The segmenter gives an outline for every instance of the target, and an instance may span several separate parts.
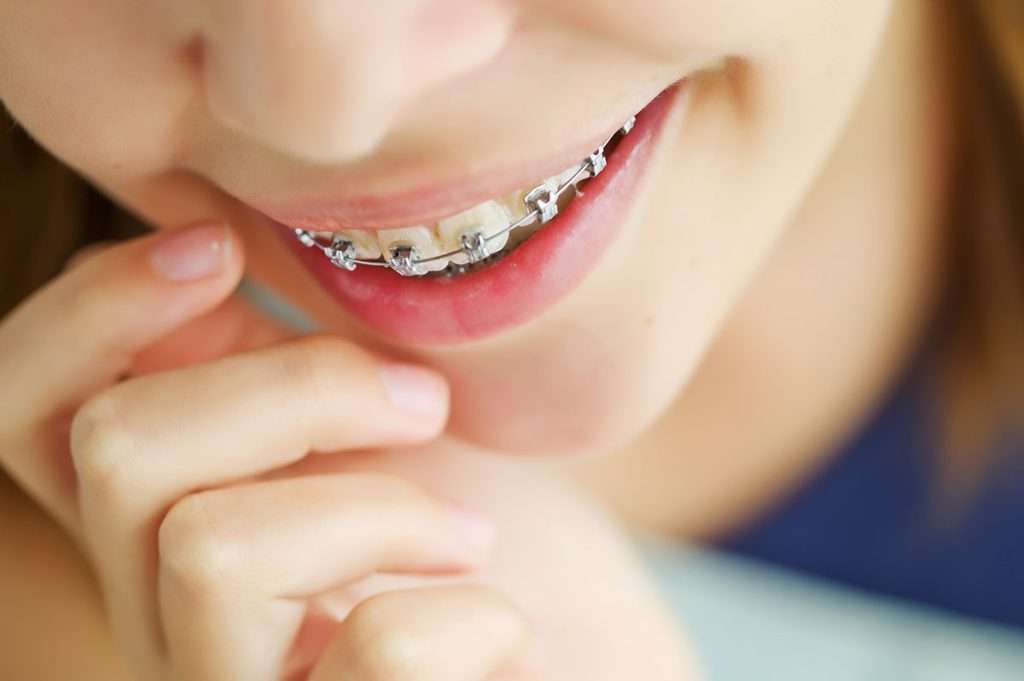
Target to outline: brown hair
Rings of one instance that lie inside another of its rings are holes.
[[[1024,4],[1017,0],[950,0],[962,55],[964,97],[964,151],[951,212],[952,248],[947,311],[952,328],[938,377],[944,382],[942,422],[949,455],[946,459],[955,478],[977,475],[985,458],[979,456],[1006,427],[1019,427],[1024,408],[1024,193]],[[6,130],[0,136],[0,243],[0,316],[57,272],[72,253],[83,245],[137,231],[138,226],[69,170],[39,149],[17,125],[0,121]]]
[[[1024,5],[1017,0],[956,0],[952,5],[961,56],[962,122],[962,151],[950,216],[951,244],[946,297],[946,313],[950,332],[939,356],[940,421],[946,452],[947,477],[963,491],[965,481],[977,480],[993,461],[986,454],[1005,436],[1020,432],[1024,410],[1024,193],[1024,43]]]

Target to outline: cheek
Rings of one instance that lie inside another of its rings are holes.
[[[713,0],[647,0],[635,7],[618,0],[579,0],[575,2],[552,3],[547,0],[527,0],[538,14],[549,17],[556,15],[563,21],[581,29],[604,36],[614,44],[656,57],[670,60],[729,56],[752,57],[769,53],[797,34],[819,21],[831,3],[823,3],[818,0]]]
[[[178,125],[194,93],[182,46],[175,45],[172,38],[162,34],[150,3],[121,0],[99,0],[89,3],[66,0],[36,0],[32,2],[2,3],[0,16],[0,96],[18,122],[46,148],[88,176],[108,182],[116,178],[133,177],[165,166],[172,152]]]

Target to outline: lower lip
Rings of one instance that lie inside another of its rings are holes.
[[[302,262],[340,305],[365,325],[393,342],[418,345],[446,345],[483,339],[531,321],[568,294],[591,272],[621,230],[678,90],[677,85],[662,93],[638,114],[635,129],[621,140],[603,173],[583,186],[584,194],[578,197],[552,222],[494,265],[462,276],[434,278],[403,277],[385,268],[362,267],[351,273],[334,267],[320,251],[301,246],[289,230],[281,230]]]

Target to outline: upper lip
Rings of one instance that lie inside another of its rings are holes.
[[[628,113],[621,121],[603,132],[567,146],[562,151],[544,158],[512,163],[499,168],[460,177],[435,178],[388,193],[348,193],[346,197],[315,195],[278,200],[255,199],[244,201],[272,219],[289,227],[320,231],[331,231],[341,229],[386,229],[433,223],[485,201],[527,188],[578,163],[599,146],[628,118]]]

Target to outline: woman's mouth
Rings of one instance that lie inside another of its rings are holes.
[[[323,223],[278,224],[278,231],[287,238],[302,262],[341,306],[372,330],[395,342],[418,345],[455,343],[478,340],[528,322],[572,291],[591,272],[625,223],[636,191],[680,87],[674,85],[650,102],[596,150],[560,172],[529,187],[490,199],[436,222],[392,229],[315,229]]]
[[[553,220],[581,193],[580,184],[600,175],[607,166],[607,156],[636,125],[634,115],[607,141],[582,161],[526,190],[517,190],[504,197],[488,200],[434,224],[394,229],[321,232],[294,227],[295,237],[303,246],[320,250],[330,262],[340,269],[355,271],[359,266],[388,267],[402,276],[425,276],[436,274],[450,277],[461,276],[494,263]]]

